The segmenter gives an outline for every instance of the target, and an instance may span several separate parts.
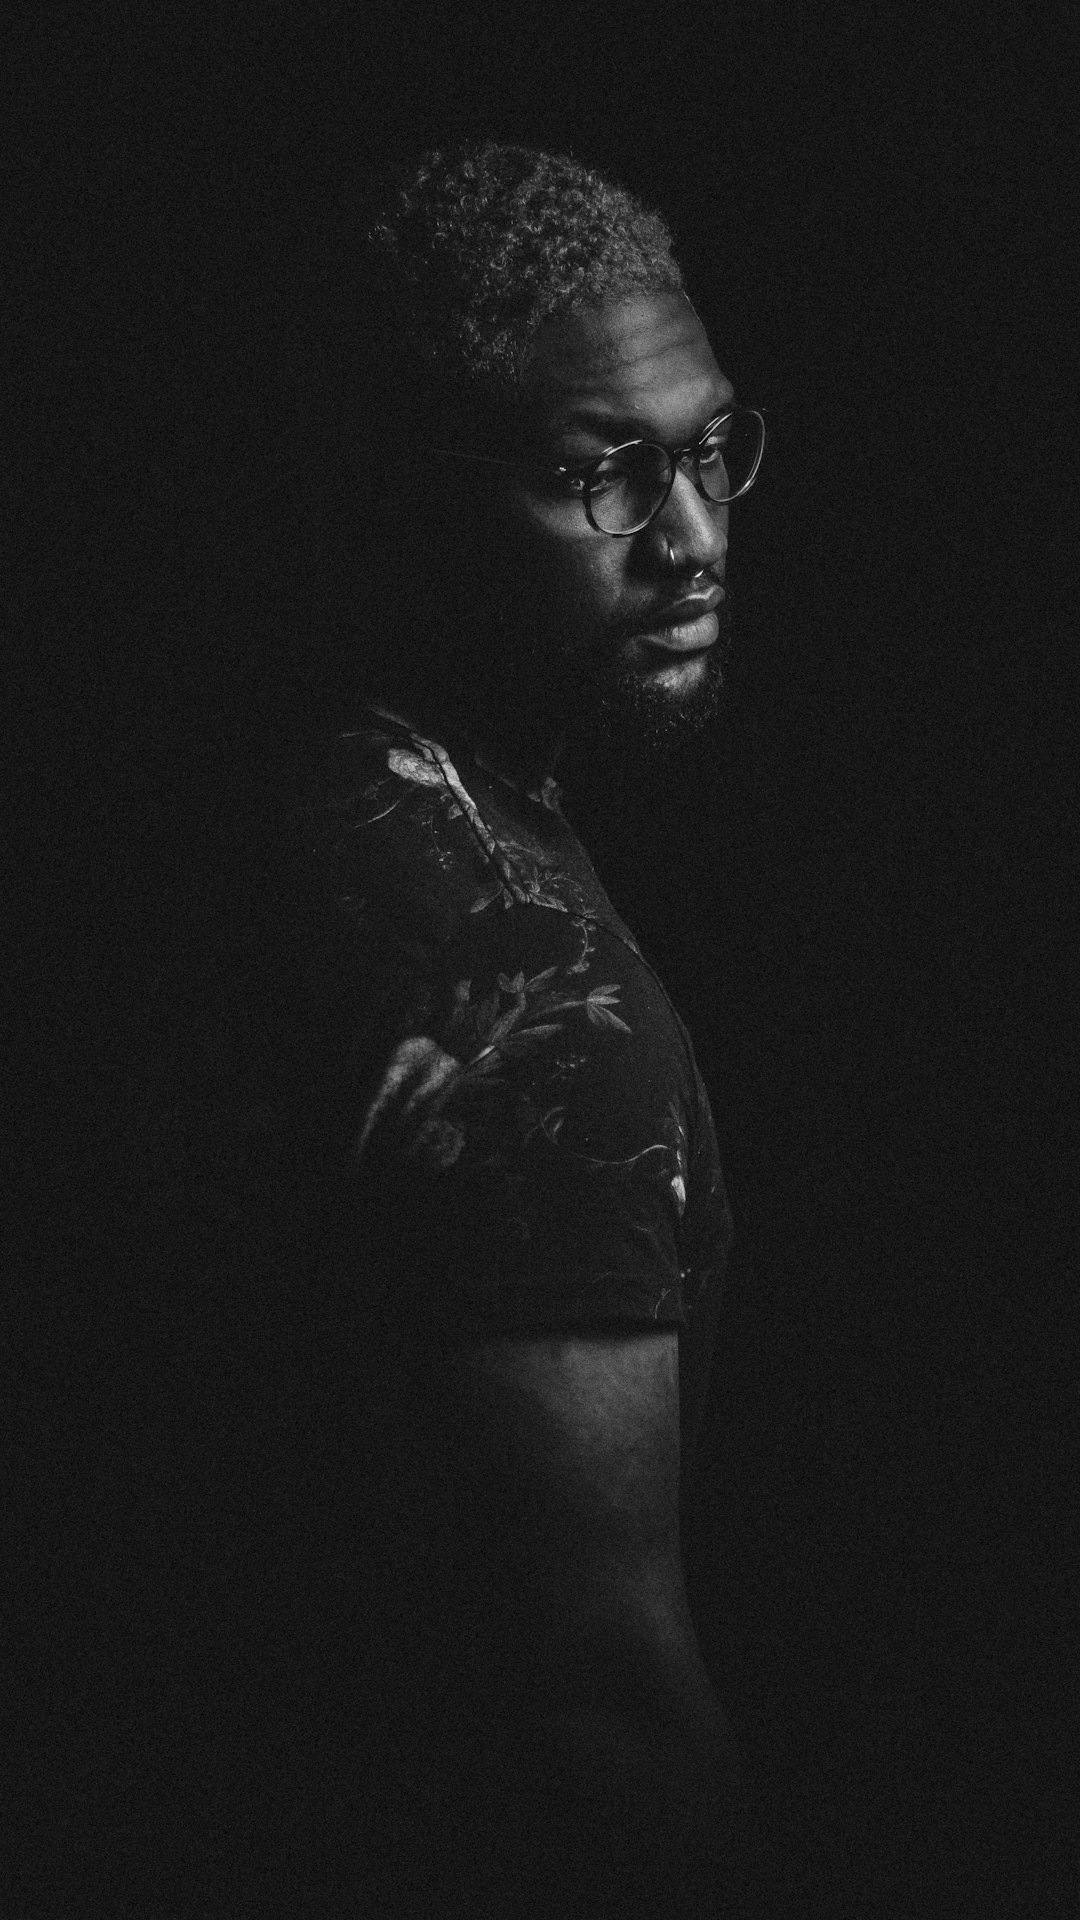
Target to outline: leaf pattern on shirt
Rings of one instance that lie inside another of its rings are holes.
[[[701,1176],[694,1109],[671,1086],[654,1102],[634,1081],[654,1042],[624,1003],[629,987],[608,977],[607,934],[641,961],[638,947],[601,893],[561,814],[555,789],[507,800],[500,770],[481,765],[472,797],[445,748],[392,715],[384,726],[362,732],[357,756],[346,754],[326,837],[340,905],[348,907],[350,955],[371,988],[371,1031],[386,1036],[357,1060],[368,1088],[354,1149],[369,1190],[403,1213],[402,1232],[415,1225],[437,1266],[452,1245],[493,1275],[510,1273],[517,1260],[551,1259],[565,1275],[585,1261],[588,1289],[616,1283],[603,1261],[607,1234],[615,1235],[631,1263],[669,1262],[676,1232],[682,1291],[692,1286],[701,1234]],[[554,907],[563,918],[559,962],[528,972],[534,915],[472,934],[469,917],[500,909]],[[478,955],[491,953],[491,935],[500,954],[514,954],[509,973],[492,974]],[[398,925],[395,890],[405,869],[416,881]],[[454,942],[461,956],[453,973],[443,970]],[[540,822],[539,808],[558,815],[560,826]],[[474,1217],[482,1240],[474,1246],[466,1223]],[[655,1310],[674,1290],[664,1287]],[[477,960],[464,958],[475,940]]]
[[[684,1117],[677,1101],[673,1097],[669,1102],[666,1123],[667,1127],[668,1143],[674,1155],[676,1170],[671,1177],[671,1186],[680,1220],[685,1213],[687,1202],[687,1181],[689,1165],[689,1151]]]
[[[366,811],[353,825],[353,831],[385,821],[413,795],[421,801],[439,865],[447,868],[455,857],[439,830],[438,819],[462,820],[483,855],[487,872],[468,909],[476,915],[498,901],[504,907],[534,905],[579,915],[584,903],[580,886],[534,843],[512,837],[503,829],[495,832],[466,788],[446,748],[390,714],[386,715],[400,731],[397,737],[385,733],[379,740],[380,756],[388,770],[366,784],[358,796]],[[559,789],[551,776],[525,796],[536,806],[558,814]]]
[[[506,1066],[536,1053],[564,1032],[567,1016],[581,1013],[592,1027],[629,1036],[632,1029],[616,1010],[620,988],[617,983],[602,983],[582,992],[576,984],[559,987],[554,965],[527,979],[522,971],[511,978],[500,972],[494,987],[480,999],[473,999],[471,979],[458,980],[442,1043],[429,1035],[410,1035],[396,1046],[367,1112],[357,1145],[358,1156],[364,1153],[377,1126],[394,1115],[405,1155],[433,1167],[452,1167],[466,1145],[468,1113],[489,1089],[497,1091]],[[552,1145],[557,1144],[565,1110],[556,1104],[540,1112],[525,1095],[518,1095],[518,1134],[523,1143],[540,1131]],[[665,1143],[654,1143],[641,1152],[663,1150]],[[447,1110],[453,1101],[457,1110],[452,1116]],[[631,1164],[598,1161],[594,1164]]]

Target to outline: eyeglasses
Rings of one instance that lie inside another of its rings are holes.
[[[681,449],[639,439],[610,448],[596,460],[580,467],[545,467],[536,462],[502,459],[445,448],[431,449],[437,455],[484,464],[544,472],[559,477],[583,505],[589,524],[597,531],[622,538],[643,530],[660,512],[673,488],[677,470],[690,460],[697,492],[715,504],[727,503],[746,494],[756,478],[764,451],[765,425],[760,411],[739,407],[720,414],[709,422],[697,439]]]

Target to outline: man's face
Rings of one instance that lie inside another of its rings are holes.
[[[506,595],[496,614],[504,645],[529,650],[514,663],[521,696],[539,701],[566,735],[603,733],[657,749],[699,728],[717,707],[728,623],[723,591],[729,508],[705,499],[681,468],[663,508],[651,525],[628,537],[613,537],[590,526],[581,501],[558,480],[508,470],[500,476],[493,579],[485,587]],[[701,323],[684,295],[630,296],[551,324],[541,332],[531,364],[530,404],[526,425],[529,452],[552,466],[582,467],[614,445],[639,437],[684,447],[734,398],[733,388],[720,371]]]

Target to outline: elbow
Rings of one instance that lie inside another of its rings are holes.
[[[713,1696],[688,1713],[685,1701],[613,1707],[590,1706],[556,1711],[539,1717],[529,1733],[537,1779],[589,1796],[595,1790],[612,1796],[609,1813],[631,1819],[664,1815],[673,1830],[682,1828],[698,1809],[716,1817],[737,1806],[744,1788],[737,1753],[723,1711]]]
[[[551,1685],[538,1701],[538,1719],[622,1732],[630,1751],[654,1755],[669,1777],[728,1784],[733,1792],[741,1791],[741,1767],[734,1738],[699,1648],[680,1577],[653,1590],[639,1581],[618,1604],[568,1611],[565,1637],[561,1641],[561,1658],[553,1661],[543,1676]]]
[[[584,1896],[581,1914],[655,1915],[692,1912],[686,1890],[702,1881],[720,1887],[729,1872],[743,1818],[743,1797],[717,1703],[688,1718],[680,1703],[670,1703],[668,1713],[591,1705],[542,1713],[522,1734],[517,1755],[515,1805],[504,1832],[512,1855],[511,1873],[544,1893],[545,1910],[578,1915],[576,1900]]]

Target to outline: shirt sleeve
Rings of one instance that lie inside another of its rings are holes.
[[[564,912],[527,906],[483,913],[431,963],[418,991],[381,1000],[397,1009],[370,1042],[354,1083],[353,1128],[339,1257],[363,1267],[388,1331],[448,1338],[605,1324],[680,1325],[688,1318],[682,1290],[683,1223],[694,1156],[695,1083],[685,1039],[651,971],[609,928]]]

